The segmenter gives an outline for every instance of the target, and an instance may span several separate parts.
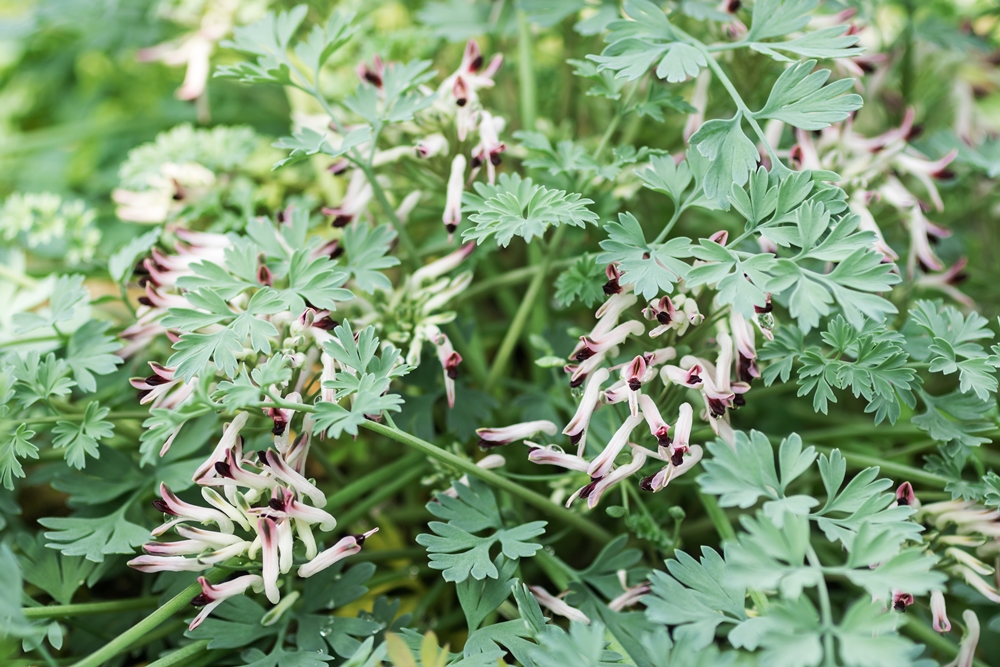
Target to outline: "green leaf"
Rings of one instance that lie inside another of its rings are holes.
[[[781,61],[788,61],[787,57],[782,55],[777,51],[787,51],[802,57],[828,59],[850,57],[862,53],[863,48],[856,46],[858,42],[858,36],[850,33],[848,25],[839,25],[815,31],[794,39],[780,42],[770,42],[766,43],[754,42],[749,44],[749,48]]]
[[[345,431],[350,434],[356,436],[360,425],[370,418],[377,418],[385,411],[400,411],[403,400],[398,394],[384,394],[377,386],[379,380],[374,374],[364,373],[358,382],[353,402],[349,410],[337,404],[323,401],[316,404],[313,429],[314,433],[325,432],[329,437],[340,438]]]
[[[923,329],[931,340],[929,345],[919,351],[915,350],[913,356],[919,360],[929,361],[931,372],[940,372],[946,375],[958,372],[961,393],[974,392],[980,400],[986,400],[997,391],[996,369],[1000,367],[1000,355],[988,353],[984,346],[975,341],[993,338],[994,334],[987,328],[988,320],[973,311],[966,317],[953,306],[941,307],[940,302],[918,301],[911,312],[911,322]]]
[[[349,274],[326,256],[321,256],[311,260],[309,250],[296,250],[291,258],[288,273],[288,288],[277,291],[288,310],[298,313],[305,309],[307,303],[316,309],[336,310],[336,303],[353,299],[353,293],[341,286],[347,281]]]
[[[850,606],[844,614],[836,633],[838,640],[840,658],[848,667],[906,667],[916,663],[912,660],[922,652],[922,647],[915,646],[911,641],[899,635],[896,631],[900,616],[890,611],[886,611],[884,604],[866,599],[861,599]]]
[[[538,667],[564,667],[570,665],[577,667],[613,667],[620,662],[622,656],[612,651],[607,650],[606,631],[604,624],[594,620],[591,624],[571,623],[568,633],[557,626],[551,625],[546,626],[545,631],[537,636],[538,647],[530,650],[529,656]]]
[[[789,484],[807,470],[817,458],[815,450],[812,446],[803,451],[800,436],[793,434],[783,440],[778,453],[779,468],[775,467],[773,449],[766,435],[752,430],[748,436],[743,431],[736,431],[733,446],[719,440],[706,445],[713,458],[703,461],[704,472],[697,480],[704,492],[718,496],[721,507],[751,508],[762,496],[771,500],[763,505],[764,514],[780,528],[783,524],[785,513],[805,515],[819,502],[808,496],[786,497],[785,492]]]
[[[2,542],[0,546],[0,635],[12,637],[25,638],[32,637],[42,632],[40,628],[35,627],[25,618],[21,604],[23,585],[21,574],[17,559],[7,542]]]
[[[290,150],[289,156],[275,163],[273,170],[302,161],[314,155],[323,154],[332,158],[337,158],[344,155],[354,148],[371,140],[371,127],[365,126],[352,130],[342,138],[338,146],[334,148],[330,143],[327,135],[305,127],[293,132],[292,136],[282,138],[272,144],[276,148]]]
[[[159,239],[162,230],[157,228],[130,240],[127,244],[111,255],[108,264],[109,275],[117,283],[122,283],[128,280],[132,274],[133,268],[139,258],[146,254]]]
[[[434,534],[421,534],[416,538],[418,543],[426,547],[430,555],[430,567],[443,571],[445,581],[463,582],[471,576],[478,581],[488,578],[499,579],[500,571],[490,558],[490,548],[499,542],[503,555],[512,560],[533,556],[542,545],[526,541],[543,533],[546,522],[537,521],[510,528],[503,527],[493,493],[485,483],[473,477],[468,485],[456,482],[453,486],[458,494],[457,498],[437,493],[437,502],[428,503],[427,510],[448,522],[432,521],[427,525]],[[472,533],[495,529],[489,536],[477,536]]]
[[[690,239],[683,237],[677,237],[657,246],[647,244],[641,227],[635,217],[628,213],[619,213],[619,223],[610,222],[605,225],[610,238],[600,243],[605,252],[597,257],[599,263],[617,262],[622,272],[621,283],[634,284],[636,293],[647,299],[653,299],[662,292],[671,293],[677,281],[686,277],[690,267],[679,259],[692,257]]]
[[[912,423],[928,433],[935,440],[945,443],[954,442],[966,447],[973,447],[991,442],[990,438],[979,434],[992,431],[995,425],[985,418],[994,407],[993,402],[979,399],[974,393],[963,394],[959,389],[941,396],[932,396],[922,391],[918,392],[926,407],[926,411],[911,418]]]
[[[731,633],[728,638],[734,647],[752,650],[762,649],[757,655],[760,664],[770,667],[817,667],[823,659],[822,633],[819,616],[808,597],[803,596],[797,599],[770,602],[766,614],[748,620]]]
[[[734,185],[740,187],[747,183],[750,173],[755,170],[759,156],[756,146],[744,133],[741,127],[742,112],[738,111],[734,117],[728,120],[716,119],[705,122],[689,140],[690,145],[711,162],[702,182],[706,197],[717,202],[726,209],[729,204],[729,196]]]
[[[7,434],[0,442],[0,478],[4,487],[10,490],[14,489],[13,478],[24,478],[25,474],[19,459],[29,458],[38,459],[38,448],[31,443],[31,439],[35,436],[35,432],[28,429],[22,422],[12,434]]]
[[[334,11],[323,28],[318,25],[313,26],[306,40],[296,45],[294,51],[298,57],[317,78],[322,67],[332,54],[346,44],[356,31],[356,27],[351,25],[354,18],[354,12],[342,13],[338,11]]]
[[[784,71],[775,84],[764,107],[752,115],[759,119],[776,119],[804,130],[814,131],[824,129],[833,123],[845,120],[854,111],[862,107],[863,101],[860,95],[847,93],[854,85],[854,79],[841,79],[824,86],[831,74],[830,70],[813,71],[817,63],[816,59],[793,64]]]
[[[97,389],[95,375],[106,375],[114,372],[123,361],[120,357],[112,353],[120,349],[123,345],[112,337],[104,334],[112,326],[107,322],[96,320],[89,320],[71,334],[66,351],[66,362],[72,370],[75,381],[82,391],[93,392]]]
[[[36,313],[26,312],[15,313],[11,320],[15,328],[15,333],[21,334],[45,327],[51,327],[65,321],[72,319],[77,308],[84,304],[89,298],[89,293],[83,284],[84,276],[80,275],[62,275],[56,280],[49,297],[49,311],[47,315],[40,315]]]
[[[71,369],[65,360],[57,358],[51,351],[43,360],[37,350],[22,356],[14,356],[13,375],[16,380],[15,393],[23,407],[29,407],[39,401],[45,402],[54,397],[60,398],[69,394],[76,382],[67,377]]]
[[[470,578],[456,585],[456,592],[466,618],[467,624],[470,632],[475,632],[486,617],[498,608],[511,594],[511,587],[516,581],[514,574],[517,568],[517,561],[505,558],[502,554],[498,554],[493,563],[499,574],[497,578],[488,578],[481,580]]]
[[[656,76],[672,83],[679,83],[698,75],[701,68],[707,66],[707,61],[704,54],[696,48],[688,44],[680,42],[676,42],[669,45],[664,55],[656,69]]]
[[[283,625],[279,624],[264,626],[260,622],[266,612],[264,608],[247,596],[235,596],[226,600],[200,625],[195,630],[184,633],[190,637],[196,639],[209,639],[209,649],[234,649],[246,646],[260,639],[276,634]]]
[[[65,605],[70,603],[74,594],[96,567],[94,563],[83,558],[63,555],[44,546],[44,540],[40,534],[35,540],[26,534],[20,534],[16,540],[21,551],[20,562],[24,579],[48,593],[57,603]]]
[[[556,288],[555,297],[557,302],[564,307],[568,307],[578,300],[589,308],[606,297],[602,289],[605,279],[605,274],[601,265],[591,256],[585,255],[578,258],[570,267],[560,274],[555,283]]]
[[[388,223],[374,228],[360,221],[345,227],[343,240],[348,261],[347,269],[353,276],[359,288],[372,295],[376,290],[391,290],[392,286],[391,281],[381,270],[396,266],[400,263],[398,258],[388,255],[391,245],[397,234]]]
[[[98,439],[109,438],[114,434],[114,423],[103,420],[110,412],[109,408],[101,407],[97,401],[92,401],[87,405],[83,419],[77,422],[59,421],[52,431],[54,437],[53,448],[66,450],[64,454],[67,464],[77,469],[85,467],[87,454],[93,458],[99,458]]]
[[[675,205],[680,205],[683,194],[692,181],[693,176],[686,160],[675,165],[673,157],[669,156],[653,156],[650,160],[650,167],[636,171],[636,175],[641,179],[647,188],[667,194],[674,201]]]
[[[745,531],[737,536],[737,541],[727,553],[727,562],[729,566],[729,583],[757,590],[779,590],[784,599],[794,599],[801,596],[803,588],[817,586],[823,575],[817,570],[805,565],[805,556],[809,543],[809,518],[793,513],[785,514],[781,529],[759,511],[755,517],[744,515],[739,518]]]
[[[463,202],[463,210],[475,211],[469,218],[476,225],[462,232],[464,241],[473,240],[481,244],[493,235],[498,245],[507,247],[514,236],[519,236],[529,243],[533,237],[541,237],[549,227],[567,224],[581,228],[597,222],[598,216],[586,207],[594,202],[577,194],[533,184],[531,178],[523,179],[518,175],[501,174],[495,187],[478,181],[474,186],[476,194],[466,193]]]
[[[806,26],[810,18],[810,13],[818,5],[818,0],[759,0],[753,4],[751,28],[746,36],[746,41],[754,41],[781,36],[801,29]]]
[[[125,514],[132,504],[125,503],[116,511],[108,515],[99,517],[55,517],[38,519],[40,524],[52,530],[43,534],[48,541],[45,546],[61,551],[66,556],[82,556],[93,562],[102,562],[106,554],[130,554],[150,538],[149,530],[126,519]]]
[[[709,547],[702,547],[702,557],[700,562],[682,551],[675,552],[675,558],[665,562],[669,574],[655,570],[650,577],[651,593],[642,599],[648,619],[675,627],[673,637],[678,641],[685,640],[696,650],[704,649],[713,642],[718,626],[724,623],[739,623],[747,618],[744,606],[746,591],[743,587],[729,585],[726,579],[726,563],[718,553]]]

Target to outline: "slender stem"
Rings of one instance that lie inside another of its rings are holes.
[[[415,454],[405,457],[388,465],[380,467],[374,471],[349,484],[334,494],[328,497],[327,501],[326,510],[332,512],[351,501],[362,496],[372,489],[382,486],[416,465],[425,458],[421,454]]]
[[[520,104],[521,124],[524,130],[534,130],[537,119],[537,89],[535,76],[530,25],[524,11],[518,9],[517,14],[518,36],[518,73]]]
[[[498,350],[485,385],[484,389],[488,394],[496,386],[519,339],[532,307],[539,295],[550,269],[561,246],[561,241],[567,226],[560,226],[554,234],[547,253],[544,257],[538,271],[533,278]]]
[[[349,526],[366,514],[373,508],[383,502],[411,484],[424,474],[425,461],[411,465],[407,471],[397,476],[363,501],[353,504],[350,509],[340,519],[344,526]]]
[[[6,341],[0,341],[0,348],[34,344],[36,343],[49,342],[56,342],[62,340],[62,336],[54,335],[48,335],[32,337],[19,338]]]
[[[676,206],[671,218],[665,226],[654,240],[653,243],[658,244],[663,242],[669,234],[672,229],[675,225],[681,214],[687,206],[687,201],[682,205],[678,205]]]
[[[85,413],[72,413],[24,419],[17,420],[17,424],[39,424],[54,423],[58,421],[81,421],[85,418]],[[122,411],[118,412],[110,412],[104,419],[144,419],[150,416],[148,411]]]
[[[829,667],[834,667],[836,664],[834,650],[834,625],[830,600],[825,578],[820,571],[820,580],[818,587],[823,634],[825,664]],[[806,552],[806,557],[810,567],[822,571],[822,566],[813,547],[809,545]]]
[[[26,275],[18,273],[8,268],[2,264],[0,264],[0,277],[15,283],[26,288],[33,288],[38,285],[38,281]]]
[[[157,596],[150,596],[114,601],[33,607],[23,609],[26,618],[65,618],[74,616],[136,610],[155,607],[157,603]]]
[[[633,99],[641,84],[641,81],[637,81],[634,85],[620,106],[617,107],[615,115],[611,120],[601,138],[593,156],[595,161],[599,159],[619,125],[626,109]]]
[[[512,285],[527,281],[537,274],[542,268],[541,266],[529,266],[506,272],[493,278],[479,281],[452,299],[451,304],[456,304],[469,300],[480,295],[493,293],[499,287]],[[576,258],[554,261],[550,266],[550,271],[568,267],[575,262]]]
[[[210,640],[198,640],[187,645],[147,665],[147,667],[171,667],[174,665],[185,664],[188,659],[197,655],[207,649]]]
[[[881,472],[897,476],[906,481],[925,484],[942,489],[948,484],[949,480],[942,476],[914,467],[889,461],[876,457],[849,452],[842,452],[849,467],[856,468],[879,467]],[[835,448],[817,445],[815,449],[828,454]]]
[[[163,624],[177,612],[188,607],[192,598],[202,590],[199,583],[195,582],[183,590],[149,615],[100,649],[87,657],[73,664],[72,667],[99,667],[116,656],[127,650],[132,644]],[[205,576],[211,582],[216,583],[225,577],[226,572],[222,569],[209,571]]]
[[[692,45],[702,51],[708,63],[709,67],[726,90],[759,139],[763,144],[775,169],[783,166],[767,139],[762,129],[754,117],[752,112],[742,98],[729,78],[707,48],[697,40],[691,39]]]
[[[373,169],[370,165],[362,162],[356,162],[357,166],[364,172],[375,197],[397,233],[400,244],[404,252],[404,259],[413,270],[419,266],[419,253],[403,224],[397,215],[377,179]]]
[[[538,493],[526,488],[491,471],[480,468],[472,462],[398,429],[377,422],[367,421],[361,424],[366,429],[383,435],[445,463],[469,475],[480,478],[496,488],[508,492],[552,517],[562,521],[595,540],[605,544],[614,538],[609,532],[590,520],[555,503]]]

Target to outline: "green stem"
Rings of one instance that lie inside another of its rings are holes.
[[[334,494],[328,497],[325,510],[333,512],[344,505],[362,496],[371,490],[384,485],[418,464],[425,458],[419,454],[414,454],[387,465],[381,467],[349,484]]]
[[[529,266],[506,272],[493,278],[479,281],[451,300],[452,305],[469,300],[483,294],[492,294],[497,288],[517,284],[529,280],[541,270],[542,266]],[[570,266],[575,262],[576,258],[554,261],[549,268],[553,271]]]
[[[64,414],[32,418],[18,420],[17,423],[27,425],[53,423],[60,421],[81,421],[85,418],[85,413],[71,413],[69,414]],[[104,419],[144,419],[150,416],[148,411],[122,411],[118,412],[110,412]]]
[[[424,474],[424,464],[419,463],[411,466],[408,471],[398,476],[389,483],[379,489],[363,501],[352,505],[351,509],[342,515],[340,519],[344,526],[348,526],[362,517],[375,507],[411,484]]]
[[[481,479],[494,487],[510,493],[552,517],[562,521],[593,539],[603,543],[609,542],[613,537],[609,532],[590,520],[555,503],[538,493],[526,488],[491,471],[480,468],[472,462],[400,430],[377,422],[367,421],[361,424],[366,429],[383,435],[445,463],[467,474]]]
[[[533,278],[498,350],[484,388],[485,392],[490,393],[499,380],[516,345],[533,306],[543,286],[546,277],[560,249],[566,226],[559,226],[553,236],[548,251],[544,257],[538,271]]]
[[[0,277],[15,283],[23,287],[31,289],[38,285],[38,281],[26,275],[20,274],[11,270],[2,264],[0,264]]]
[[[180,664],[187,664],[187,660],[206,650],[211,640],[198,640],[179,649],[147,665],[147,667],[169,667]]]
[[[14,339],[6,341],[0,341],[0,348],[34,344],[44,342],[54,342],[62,340],[62,337],[55,335],[46,335],[40,336]]]
[[[782,168],[783,166],[775,152],[767,140],[765,134],[739,93],[729,78],[707,48],[700,41],[690,38],[692,45],[703,53],[708,63],[709,67],[729,94],[731,98],[746,119],[765,148],[771,160],[773,168]]]
[[[116,656],[124,652],[134,643],[155,629],[162,625],[177,612],[188,607],[193,597],[201,592],[201,587],[199,583],[195,582],[176,595],[163,605],[100,649],[87,657],[75,663],[72,667],[99,667]],[[213,570],[204,575],[211,583],[216,583],[226,576],[225,570]]]
[[[641,80],[636,82],[620,106],[616,107],[616,112],[602,136],[594,153],[594,160],[597,161],[607,146],[620,123],[625,111],[639,89],[641,84]]]
[[[944,488],[949,480],[945,477],[910,466],[892,462],[876,457],[858,454],[852,452],[846,453],[842,452],[849,467],[855,468],[879,467],[882,473],[889,474],[896,476],[901,480],[924,484],[938,488]],[[829,455],[835,448],[824,446],[816,445],[817,450]]]
[[[524,12],[519,9],[517,13],[518,35],[518,71],[521,123],[524,130],[534,130],[537,119],[537,89],[535,76],[530,25]]]
[[[411,269],[416,269],[419,265],[419,253],[403,224],[388,200],[384,190],[378,182],[374,171],[370,165],[362,162],[354,163],[364,172],[375,197],[397,233],[400,244],[404,252],[404,258]]]
[[[825,578],[820,572],[820,581],[818,588],[823,634],[825,664],[829,667],[835,667],[836,663],[834,651],[834,627],[831,605]],[[809,545],[806,552],[807,561],[812,568],[822,570],[820,561],[813,547]]]
[[[676,206],[671,218],[665,226],[654,240],[653,243],[658,244],[663,242],[669,234],[672,229],[675,225],[681,214],[684,211],[688,204],[686,201],[683,205]]]
[[[155,607],[157,602],[157,597],[152,596],[113,601],[34,607],[27,608],[23,610],[26,618],[65,618],[74,616],[115,612],[129,611]]]

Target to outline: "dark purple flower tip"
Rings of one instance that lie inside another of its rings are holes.
[[[483,439],[479,439],[478,446],[483,450],[487,450],[503,446],[510,444],[510,441],[491,441]]]
[[[702,378],[700,378],[700,376],[696,374],[693,374],[689,376],[689,383],[693,385],[696,385],[702,383]]]
[[[495,166],[499,166],[502,162],[501,157],[497,154],[491,153],[489,158],[491,163]]]
[[[193,597],[190,604],[196,607],[201,607],[206,605],[210,603],[211,601],[204,593],[200,593]]]
[[[622,290],[619,283],[617,279],[613,279],[608,281],[604,284],[602,288],[604,293],[609,296],[620,293]]]
[[[145,296],[140,296],[137,300],[139,304],[151,307],[153,306],[152,302],[149,298]]]
[[[633,378],[628,381],[628,385],[631,391],[639,391],[642,385],[641,381],[636,378]]]
[[[153,507],[158,511],[165,514],[175,515],[166,502],[163,499],[157,498],[152,501]]]
[[[740,394],[736,394],[733,399],[733,408],[740,408],[746,406],[746,400],[744,396]]]
[[[574,355],[573,359],[576,361],[584,361],[592,357],[594,353],[593,350],[588,347],[584,347],[578,352]]]
[[[233,475],[230,467],[228,463],[220,461],[215,463],[215,469],[218,474],[224,477],[232,479]]]
[[[582,488],[579,494],[579,498],[585,499],[588,498],[595,489],[597,485],[602,478],[598,478],[594,479],[588,484]]]
[[[583,437],[584,431],[580,431],[579,433],[572,434],[569,436],[570,442],[573,446],[574,445],[578,444]]]
[[[653,490],[652,485],[653,475],[642,478],[640,481],[639,486],[640,490],[652,492]]]
[[[679,449],[673,452],[671,456],[671,464],[676,467],[682,466],[684,452]]]
[[[658,322],[663,325],[668,325],[671,321],[671,317],[669,312],[665,311],[661,311],[656,314],[656,318]]]
[[[454,233],[457,228],[457,225],[453,223],[447,223],[445,226],[447,232],[450,234]]]
[[[351,536],[355,539],[358,546],[362,546],[367,539],[366,535],[362,534],[355,534]]]
[[[725,414],[726,408],[725,404],[721,400],[712,398],[708,402],[711,416],[715,418],[721,418]]]
[[[459,98],[456,100],[456,104],[460,107],[464,107],[467,103],[467,99],[465,98]]]
[[[278,498],[271,498],[268,502],[268,506],[274,510],[284,512],[286,507],[284,502]]]
[[[344,227],[352,221],[353,216],[349,215],[345,215],[341,214],[336,216],[332,222],[332,226],[339,228]]]
[[[484,61],[482,55],[478,55],[469,65],[469,72],[477,72],[481,68]]]

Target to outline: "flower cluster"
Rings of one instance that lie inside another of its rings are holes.
[[[664,419],[651,390],[658,379],[664,390],[674,389],[682,397],[690,390],[697,393],[704,405],[701,416],[723,440],[731,444],[734,438],[729,412],[743,405],[752,380],[760,376],[756,366],[755,328],[770,340],[770,305],[759,310],[750,321],[734,310],[715,336],[719,354],[714,362],[699,356],[685,355],[674,365],[678,353],[673,346],[649,350],[623,363],[606,366],[630,337],[641,337],[646,327],[636,319],[623,319],[638,301],[631,284],[619,285],[620,271],[614,264],[607,266],[608,281],[603,290],[610,296],[596,311],[597,324],[575,345],[566,369],[572,387],[583,387],[577,410],[562,432],[577,451],[571,455],[555,444],[544,446],[529,441],[529,460],[586,473],[592,480],[571,495],[566,505],[582,497],[593,509],[607,490],[641,470],[649,459],[657,461],[661,469],[640,481],[640,488],[656,493],[697,464],[703,455],[702,446],[690,444],[695,410],[689,402],[681,402],[672,425]],[[704,321],[694,296],[680,287],[674,295],[655,299],[642,309],[642,316],[658,324],[648,334],[652,339],[670,332],[674,341]],[[628,404],[628,416],[600,452],[587,459],[587,434],[593,413],[603,405]],[[559,428],[550,421],[534,421],[501,428],[479,428],[480,447],[489,448],[529,439],[542,432],[553,437]],[[632,442],[635,429],[644,421],[656,443],[655,451]],[[627,447],[632,454],[629,462],[616,466],[617,458]]]
[[[144,544],[145,555],[129,560],[129,566],[144,572],[177,571],[203,571],[225,562],[244,570],[255,571],[215,585],[200,577],[202,592],[191,602],[202,609],[189,626],[193,630],[224,600],[250,589],[263,592],[272,605],[281,602],[280,577],[294,570],[297,576],[304,579],[361,550],[362,543],[378,529],[345,537],[321,552],[314,529],[325,535],[336,528],[336,519],[322,508],[327,504],[325,494],[303,475],[310,446],[308,430],[293,441],[290,437],[290,410],[274,410],[272,415],[275,447],[252,453],[244,452],[241,431],[250,417],[245,411],[232,420],[209,458],[196,471],[192,479],[201,489],[204,506],[183,501],[163,483],[160,488],[161,497],[153,505],[168,517],[152,534],[159,538],[172,530],[183,539],[169,542],[159,541]],[[304,560],[296,568],[296,551]]]

